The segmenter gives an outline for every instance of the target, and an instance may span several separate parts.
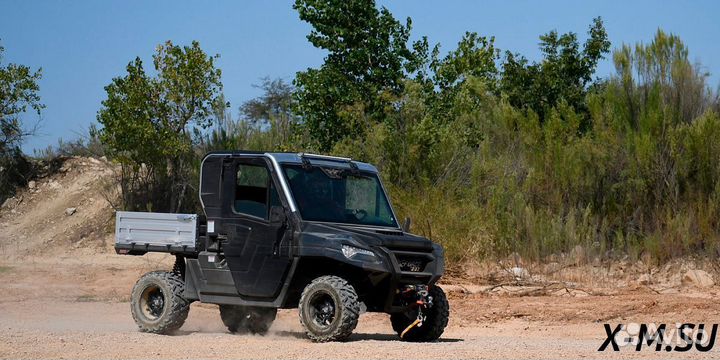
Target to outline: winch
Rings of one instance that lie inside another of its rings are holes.
[[[417,318],[409,325],[404,329],[400,335],[401,338],[414,327],[421,327],[424,322],[425,322],[426,318],[424,311],[432,307],[432,297],[429,296],[428,285],[404,285],[400,291],[401,298],[410,309],[412,311],[417,311]]]

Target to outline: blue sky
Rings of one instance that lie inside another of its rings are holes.
[[[156,45],[167,40],[183,45],[197,39],[206,53],[222,55],[217,64],[223,71],[224,91],[235,112],[240,103],[259,94],[253,86],[264,76],[279,77],[291,81],[296,71],[321,64],[325,53],[312,47],[304,38],[311,28],[292,10],[292,1],[45,1],[0,0],[0,39],[6,49],[4,63],[13,62],[44,69],[40,95],[47,107],[42,116],[40,134],[29,139],[23,148],[27,152],[53,144],[61,137],[66,140],[75,138],[92,123],[104,97],[103,87],[114,77],[122,75],[128,62],[139,55],[148,65]],[[520,53],[532,60],[538,59],[538,36],[552,29],[577,32],[582,40],[593,17],[602,16],[614,48],[623,43],[648,42],[658,28],[679,35],[689,47],[691,59],[700,61],[711,75],[710,84],[716,89],[720,78],[720,48],[716,45],[720,36],[720,2],[711,1],[417,1],[379,1],[399,19],[413,18],[413,39],[426,34],[432,43],[440,43],[443,52],[453,49],[465,31],[474,31],[487,36],[495,36],[497,48]],[[607,60],[599,65],[598,76],[607,76],[613,72],[612,64]],[[38,120],[35,115],[25,115],[26,122]]]

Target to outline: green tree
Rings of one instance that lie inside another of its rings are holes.
[[[488,85],[493,86],[497,76],[497,68],[495,63],[498,59],[498,51],[494,46],[495,38],[481,36],[474,32],[466,32],[458,44],[457,48],[449,53],[446,57],[441,60],[434,60],[431,66],[434,71],[435,77],[435,84],[441,89],[445,89],[461,85],[467,78],[472,77],[485,80]]]
[[[588,38],[581,49],[576,34],[571,32],[560,35],[554,30],[540,37],[540,48],[543,55],[543,61],[529,64],[527,59],[520,55],[507,52],[500,84],[500,89],[512,105],[519,108],[529,108],[539,114],[542,121],[548,110],[562,102],[566,103],[583,114],[587,114],[587,106],[585,99],[588,87],[592,83],[597,63],[609,52],[610,44],[602,20],[598,17],[593,20],[588,32]]]
[[[345,137],[354,137],[363,134],[368,125],[382,121],[383,108],[390,103],[384,94],[400,94],[406,68],[410,65],[414,55],[407,45],[412,23],[408,17],[405,26],[396,20],[386,8],[377,9],[374,0],[333,1],[329,0],[296,0],[294,7],[298,12],[301,20],[308,22],[314,28],[306,38],[316,47],[328,52],[323,65],[317,69],[308,69],[297,74],[295,81],[298,114],[321,150],[329,150],[333,144]]]
[[[261,128],[269,133],[271,143],[267,145],[272,149],[287,146],[291,138],[292,130],[298,122],[293,111],[295,104],[294,91],[294,87],[281,79],[276,79],[272,80],[266,76],[259,85],[254,85],[254,87],[261,89],[264,93],[256,98],[244,102],[240,107],[240,112],[242,119],[248,121],[252,124]]]
[[[651,93],[658,91],[663,104],[674,112],[668,116],[674,122],[690,122],[702,114],[706,109],[711,108],[715,100],[706,83],[709,74],[701,70],[700,64],[692,64],[688,57],[688,48],[677,35],[667,33],[658,29],[653,40],[650,44],[637,43],[634,48],[625,44],[613,54],[617,75],[614,80],[622,90],[623,96],[626,102],[630,125],[636,129],[640,126],[639,122],[642,115],[639,110],[646,107],[653,97]]]
[[[121,181],[124,204],[128,208],[142,207],[163,211],[177,211],[191,207],[193,196],[188,196],[188,188],[193,186],[194,163],[193,144],[196,144],[202,131],[212,125],[218,103],[222,97],[221,71],[215,68],[214,60],[219,56],[207,56],[196,40],[189,46],[178,46],[169,41],[157,48],[152,60],[158,76],[152,77],[145,72],[140,58],[128,64],[126,76],[116,78],[106,87],[107,97],[97,115],[97,120],[104,126],[100,131],[100,140],[107,146],[108,154],[123,165]]]
[[[22,115],[28,111],[32,111],[39,115],[44,106],[40,101],[39,88],[38,83],[42,75],[41,69],[33,72],[28,66],[11,63],[3,66],[4,47],[0,46],[0,202],[13,193],[15,186],[24,183],[30,167],[19,148],[26,137],[32,134],[33,130],[28,128],[22,121]]]
[[[678,36],[658,30],[650,44],[638,43],[633,46],[624,45],[613,53],[617,74],[607,81],[604,97],[613,107],[612,123],[617,126],[626,142],[624,148],[634,153],[635,157],[626,168],[622,169],[626,184],[634,183],[642,185],[629,198],[626,212],[643,209],[649,219],[658,206],[667,204],[671,209],[683,202],[684,193],[697,193],[701,197],[710,198],[717,183],[713,181],[713,175],[717,174],[714,165],[703,160],[718,156],[717,147],[712,146],[712,138],[717,137],[717,125],[716,116],[709,112],[716,97],[706,85],[708,74],[702,71],[702,67],[689,61],[689,50]]]
[[[199,147],[202,153],[214,150],[239,149],[252,150],[297,151],[296,145],[304,142],[302,137],[304,133],[298,126],[297,118],[292,111],[295,99],[293,86],[280,79],[272,79],[265,77],[259,85],[252,85],[264,91],[260,96],[246,101],[239,108],[240,115],[238,119],[234,119],[230,111],[220,103],[216,108],[215,117],[216,121],[211,131],[201,138],[202,143]]]
[[[485,85],[485,90],[494,92],[497,86],[498,74],[496,63],[499,57],[499,52],[494,45],[494,37],[485,37],[473,32],[466,32],[458,44],[456,49],[450,52],[443,58],[439,59],[435,50],[430,66],[434,75],[432,79],[432,87],[425,90],[432,90],[428,97],[430,110],[435,118],[441,122],[446,122],[451,120],[456,116],[459,109],[456,103],[457,97],[464,84],[470,79],[482,81]]]

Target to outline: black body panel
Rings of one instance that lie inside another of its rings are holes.
[[[344,224],[312,223],[304,223],[298,235],[298,253],[299,257],[322,258],[329,258],[356,268],[363,273],[362,277],[367,287],[364,299],[369,311],[396,312],[405,311],[404,307],[395,306],[395,290],[406,284],[435,284],[444,271],[444,255],[441,247],[422,237],[398,231],[389,233],[388,229],[349,226]],[[373,259],[348,259],[342,253],[342,245],[371,249],[377,256]],[[416,265],[411,268],[403,267],[407,262]]]
[[[208,261],[208,257],[216,257],[213,253],[201,252],[197,259],[187,259],[187,268],[185,278],[186,286],[184,296],[190,300],[197,300],[206,303],[250,306],[271,307],[280,308],[285,306],[286,295],[289,289],[293,275],[296,271],[298,262],[297,258],[292,261],[284,281],[277,296],[271,299],[258,299],[239,295],[235,287],[234,281],[225,261],[221,260],[215,261]]]
[[[242,296],[257,298],[272,298],[276,296],[283,282],[284,276],[290,264],[290,260],[287,251],[280,251],[280,247],[287,248],[287,243],[281,245],[287,226],[284,221],[270,221],[269,215],[264,219],[234,211],[233,199],[237,198],[236,192],[243,191],[242,187],[236,186],[237,182],[236,168],[241,165],[263,167],[269,170],[269,165],[263,159],[236,159],[232,161],[223,162],[225,176],[222,180],[223,189],[233,189],[221,199],[220,223],[227,240],[221,243],[222,248],[238,292]],[[268,183],[268,191],[276,191],[277,186],[272,186]],[[269,181],[273,181],[272,177],[268,176]]]

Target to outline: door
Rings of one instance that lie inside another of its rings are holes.
[[[280,251],[280,247],[287,247],[283,240],[287,230],[286,220],[271,219],[270,213],[273,206],[282,206],[275,182],[264,158],[236,160],[226,164],[225,171],[233,171],[224,177],[223,222],[226,226],[228,241],[223,247],[225,257],[238,293],[243,296],[257,298],[274,298],[280,290],[290,262],[288,251]]]

